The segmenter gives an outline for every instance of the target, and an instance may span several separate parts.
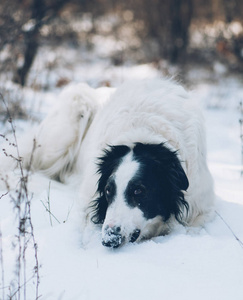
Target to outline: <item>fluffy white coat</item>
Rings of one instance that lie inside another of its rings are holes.
[[[35,138],[38,146],[35,150],[31,165],[32,170],[42,171],[45,175],[65,181],[73,180],[73,174],[78,175],[78,184],[80,184],[80,201],[83,207],[88,208],[93,199],[97,186],[98,175],[96,161],[102,155],[102,151],[110,145],[123,145],[132,146],[135,142],[146,143],[157,143],[166,142],[167,147],[178,151],[179,158],[190,183],[189,188],[185,194],[185,199],[189,205],[189,214],[184,216],[185,224],[196,226],[201,225],[212,216],[213,200],[214,196],[212,179],[207,166],[206,157],[206,144],[203,118],[195,99],[191,99],[186,91],[179,85],[168,79],[148,79],[126,83],[116,90],[107,88],[103,88],[95,90],[84,84],[73,85],[66,88],[61,95],[57,105],[32,134],[28,133],[19,146],[25,168],[29,162],[32,150],[33,138]],[[1,174],[5,173],[6,169],[13,169],[16,162],[2,154]],[[11,151],[10,147],[6,152]]]

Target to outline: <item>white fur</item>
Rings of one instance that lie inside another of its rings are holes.
[[[48,176],[56,177],[64,181],[70,181],[70,174],[78,174],[81,183],[80,192],[80,201],[86,210],[93,199],[97,186],[98,175],[96,161],[102,154],[103,149],[110,145],[123,145],[132,146],[134,142],[149,143],[157,143],[166,142],[167,146],[174,150],[179,150],[178,154],[190,183],[189,188],[185,195],[185,200],[189,203],[190,211],[183,221],[189,225],[202,225],[211,215],[214,197],[212,179],[206,163],[206,145],[202,114],[195,100],[190,98],[188,94],[182,87],[167,79],[150,79],[129,82],[118,88],[116,92],[112,89],[95,90],[83,84],[69,87],[62,93],[58,104],[53,111],[40,125],[33,135],[29,137],[28,148],[23,147],[22,151],[25,163],[29,159],[31,151],[29,146],[34,136],[40,146],[36,149],[32,163],[32,170],[40,170]],[[159,220],[153,220],[154,224]]]
[[[139,168],[138,162],[132,160],[132,156],[131,152],[127,155],[126,155],[118,168],[113,175],[114,181],[117,183],[116,188],[117,186],[116,196],[113,202],[108,208],[106,216],[105,221],[102,227],[102,238],[105,239],[106,231],[104,230],[107,226],[111,227],[118,226],[121,228],[121,235],[128,240],[130,234],[137,228],[142,228],[146,221],[141,210],[137,208],[133,208],[129,207],[124,198],[124,194],[129,181],[132,179],[137,172]]]
[[[206,157],[206,143],[203,117],[200,109],[194,99],[190,99],[188,93],[180,86],[169,80],[162,80],[157,79],[151,80],[137,81],[128,83],[119,88],[104,108],[98,112],[83,143],[80,153],[77,165],[78,170],[84,169],[84,176],[81,188],[81,193],[88,205],[94,194],[98,177],[96,170],[95,159],[102,155],[102,150],[109,145],[114,145],[123,144],[128,146],[132,146],[134,142],[149,143],[156,143],[167,142],[167,145],[173,150],[179,150],[178,154],[185,172],[190,182],[189,188],[185,194],[185,200],[189,203],[190,209],[188,215],[184,220],[185,224],[197,226],[203,224],[206,220],[211,218],[214,195],[213,190],[213,182],[207,166]]]

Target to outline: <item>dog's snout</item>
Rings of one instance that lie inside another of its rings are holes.
[[[119,234],[121,230],[121,227],[119,226],[115,226],[107,225],[105,228],[105,232],[109,234]]]
[[[109,227],[111,226],[107,225],[104,230],[104,235],[102,240],[102,244],[107,247],[116,248],[117,248],[123,243],[124,239],[120,233],[121,231],[121,227],[117,226]]]

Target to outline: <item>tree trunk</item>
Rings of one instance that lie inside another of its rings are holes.
[[[65,4],[70,1],[66,0],[57,0],[51,5],[47,5],[48,1],[42,0],[33,0],[31,11],[31,19],[33,22],[33,26],[28,30],[24,31],[25,46],[24,57],[24,65],[18,68],[14,77],[14,82],[18,83],[24,86],[26,83],[27,76],[37,53],[39,45],[39,31],[43,24],[43,20],[46,16],[48,11],[49,13],[48,19],[46,18],[45,22],[50,21]]]
[[[33,0],[32,8],[31,11],[32,11],[31,18],[33,22],[33,23],[32,27],[28,29],[28,27],[24,33],[25,44],[24,61],[23,66],[17,69],[17,71],[14,77],[14,82],[21,84],[23,86],[25,85],[28,73],[34,60],[35,56],[36,55],[39,43],[39,30],[42,25],[42,20],[45,15],[46,10],[45,3],[43,0]]]
[[[170,5],[170,9],[171,25],[170,30],[169,55],[169,59],[172,63],[176,63],[182,57],[186,54],[189,38],[189,29],[191,21],[192,15],[192,0],[171,0]]]

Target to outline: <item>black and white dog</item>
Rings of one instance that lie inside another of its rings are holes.
[[[163,144],[150,144],[136,143],[133,148],[126,146],[114,146],[105,152],[105,155],[100,158],[98,173],[100,173],[100,177],[98,181],[98,197],[93,205],[94,211],[92,221],[97,224],[104,224],[103,229],[103,245],[111,247],[117,247],[127,240],[133,242],[139,238],[147,238],[158,235],[167,233],[169,229],[165,225],[173,214],[178,222],[183,222],[183,214],[188,212],[189,206],[184,197],[183,191],[187,190],[189,183],[186,175],[182,168],[176,152],[171,151]]]
[[[214,197],[212,179],[207,167],[206,158],[205,135],[202,115],[195,102],[182,87],[168,79],[149,79],[129,82],[117,89],[93,89],[84,84],[67,87],[61,95],[58,104],[34,132],[34,136],[40,146],[36,148],[31,164],[33,170],[40,170],[50,177],[63,181],[75,174],[79,176],[80,190],[80,201],[86,216],[83,221],[86,227],[93,223],[102,225],[102,245],[115,248],[127,242],[139,241],[168,233],[176,221],[188,226],[200,226],[212,217],[212,210]],[[24,165],[28,165],[30,159],[33,137],[23,141],[22,153]]]

